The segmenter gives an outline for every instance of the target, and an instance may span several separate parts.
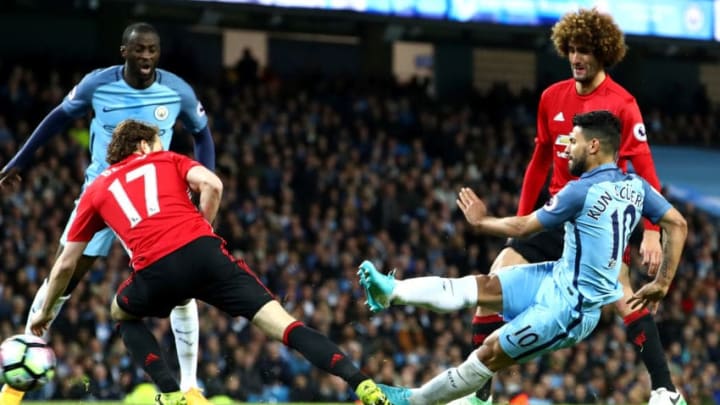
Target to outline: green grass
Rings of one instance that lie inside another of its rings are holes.
[[[108,401],[91,402],[79,401],[52,401],[48,402],[44,401],[23,401],[23,405],[136,405],[134,404],[127,404],[122,402]],[[297,402],[293,403],[281,404],[283,403],[273,404],[274,405],[346,405],[351,402],[341,403],[328,403],[312,402],[308,403]],[[236,405],[258,405],[242,402],[237,402]],[[139,405],[153,405],[151,404],[136,404]]]
[[[136,405],[134,404],[127,404],[123,402],[109,401],[105,401],[91,402],[76,400],[78,401],[22,401],[23,405]],[[308,404],[296,402],[291,404],[282,404],[280,403],[272,405],[342,405],[346,405],[351,402],[345,403],[337,403],[323,404],[318,402],[306,403]],[[236,405],[251,405],[251,404],[243,402],[237,402]],[[136,404],[139,405],[153,405],[151,404]]]

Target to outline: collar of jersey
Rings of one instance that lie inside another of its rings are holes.
[[[608,163],[601,165],[593,169],[588,172],[583,173],[580,177],[585,178],[596,174],[603,171],[610,170],[617,170],[618,168],[616,164],[614,163]]]

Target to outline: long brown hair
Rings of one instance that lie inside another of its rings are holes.
[[[108,146],[106,158],[107,162],[112,165],[123,160],[138,150],[139,143],[143,140],[151,144],[156,136],[160,136],[158,127],[141,121],[131,119],[127,119],[119,123],[113,131],[111,142]]]

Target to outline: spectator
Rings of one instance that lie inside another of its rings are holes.
[[[364,259],[372,259],[409,277],[432,274],[463,275],[486,269],[504,241],[472,234],[453,207],[452,195],[460,184],[471,184],[479,194],[490,196],[492,213],[514,213],[525,163],[529,160],[534,122],[512,120],[520,107],[537,103],[503,92],[510,105],[491,117],[480,108],[493,100],[479,93],[471,105],[439,103],[413,88],[389,83],[378,85],[349,81],[258,82],[245,90],[217,86],[198,89],[216,130],[217,170],[227,186],[216,229],[276,293],[295,317],[332,335],[363,370],[380,381],[415,386],[469,352],[470,339],[465,328],[472,314],[437,315],[411,307],[371,318],[361,299],[363,295],[355,279],[356,266]],[[73,206],[87,161],[84,149],[67,132],[55,138],[48,151],[38,150],[37,164],[25,174],[20,190],[0,194],[0,267],[0,336],[22,332],[27,308],[41,280],[47,276],[63,226]],[[712,321],[720,314],[718,229],[720,222],[691,206],[679,205],[690,225],[687,247],[672,291],[655,316],[676,383],[690,403],[720,403],[720,380],[718,374],[720,324]],[[128,276],[127,257],[120,246],[115,246],[107,259],[99,261],[79,286],[51,330],[58,361],[57,381],[33,399],[81,399],[124,397],[146,379],[133,365],[108,320],[110,299],[119,282]],[[293,401],[346,401],[348,392],[292,354],[275,350],[248,322],[229,319],[200,303],[201,337],[200,381],[207,390],[244,401],[283,391]],[[493,386],[498,400],[507,401],[522,390],[535,403],[584,401],[621,404],[642,398],[651,388],[638,359],[627,349],[625,333],[614,316],[606,316],[586,343],[562,353],[566,361],[549,356],[499,374]],[[0,161],[6,162],[29,133],[27,122],[47,112],[47,106],[31,96],[54,86],[68,92],[74,72],[57,70],[47,81],[41,72],[29,74],[19,65],[0,82],[0,112],[13,139],[0,145]],[[702,135],[720,116],[712,108],[707,115],[670,115],[661,110],[651,111],[647,122],[657,143],[689,143],[718,147],[719,139]],[[174,350],[167,322],[154,322],[152,331]],[[89,378],[88,393],[76,383],[81,375]],[[643,277],[635,249],[634,277]]]

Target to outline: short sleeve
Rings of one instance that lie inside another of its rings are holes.
[[[640,179],[643,185],[645,195],[643,205],[643,209],[642,213],[645,218],[649,219],[652,223],[657,224],[664,215],[669,211],[672,206],[659,192],[646,181],[644,179]]]
[[[582,209],[584,205],[588,187],[583,182],[577,181],[571,181],[562,189],[557,193],[541,208],[536,211],[537,218],[546,229],[559,227],[565,222],[576,217],[576,216]]]
[[[182,179],[186,179],[188,171],[193,167],[202,165],[198,162],[183,155],[179,154],[173,153],[173,158],[175,162],[178,172]]]
[[[93,204],[93,200],[96,188],[91,186],[86,189],[81,197],[77,207],[76,214],[72,221],[68,235],[68,241],[75,242],[86,242],[90,241],[95,233],[106,227],[106,225],[99,213],[95,208]]]

